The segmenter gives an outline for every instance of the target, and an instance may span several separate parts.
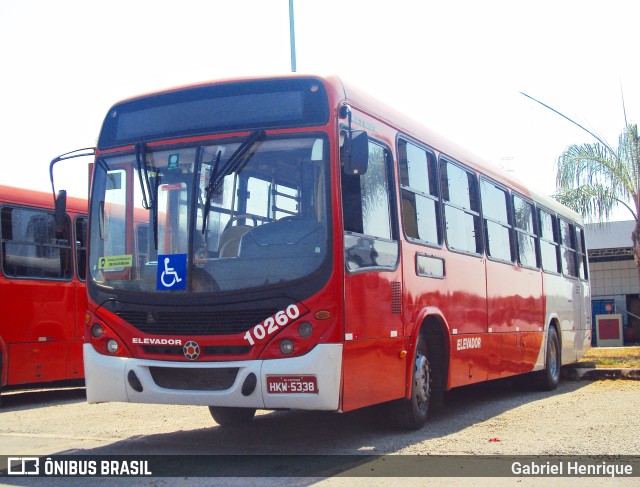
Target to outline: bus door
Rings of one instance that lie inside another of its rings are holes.
[[[400,355],[404,347],[402,309],[402,272],[399,263],[399,249],[397,223],[395,216],[395,203],[392,192],[391,164],[392,160],[390,150],[369,140],[369,159],[367,172],[363,175],[352,175],[342,174],[342,191],[344,226],[345,268],[344,297],[345,342],[343,370],[343,411],[403,397],[406,359]]]

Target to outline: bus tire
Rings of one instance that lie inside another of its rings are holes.
[[[391,418],[395,426],[403,429],[414,430],[420,429],[426,422],[428,415],[431,386],[432,367],[428,358],[428,348],[424,336],[420,334],[417,341],[413,359],[413,368],[411,382],[411,397],[408,399],[404,398],[396,401],[392,404]]]
[[[209,410],[212,417],[220,426],[227,427],[240,426],[248,424],[253,418],[256,412],[256,409],[250,408],[224,407],[209,406]]]
[[[550,326],[548,331],[546,348],[545,363],[545,369],[536,373],[535,380],[535,384],[539,390],[550,391],[556,389],[560,380],[561,360],[561,351],[559,339],[555,326]]]

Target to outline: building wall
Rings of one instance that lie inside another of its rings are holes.
[[[591,288],[593,297],[622,295],[633,294],[640,294],[640,274],[633,260],[621,260],[623,261],[601,262],[591,262],[589,266],[591,273]]]

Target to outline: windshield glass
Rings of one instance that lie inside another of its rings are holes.
[[[323,135],[265,137],[263,133],[204,145],[155,150],[140,145],[134,154],[100,158],[95,166],[90,235],[90,276],[94,283],[116,290],[149,292],[212,293],[281,285],[304,278],[319,270],[328,257],[328,143]]]

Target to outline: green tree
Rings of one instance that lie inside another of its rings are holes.
[[[595,138],[597,142],[568,146],[557,159],[556,192],[554,198],[578,213],[587,221],[603,222],[609,219],[614,208],[620,205],[628,209],[636,223],[631,238],[636,265],[640,268],[640,223],[638,219],[640,212],[640,143],[637,125],[627,123],[625,114],[625,127],[619,137],[617,149],[608,143],[601,137],[549,106],[523,93],[526,96],[556,113],[582,129]]]

